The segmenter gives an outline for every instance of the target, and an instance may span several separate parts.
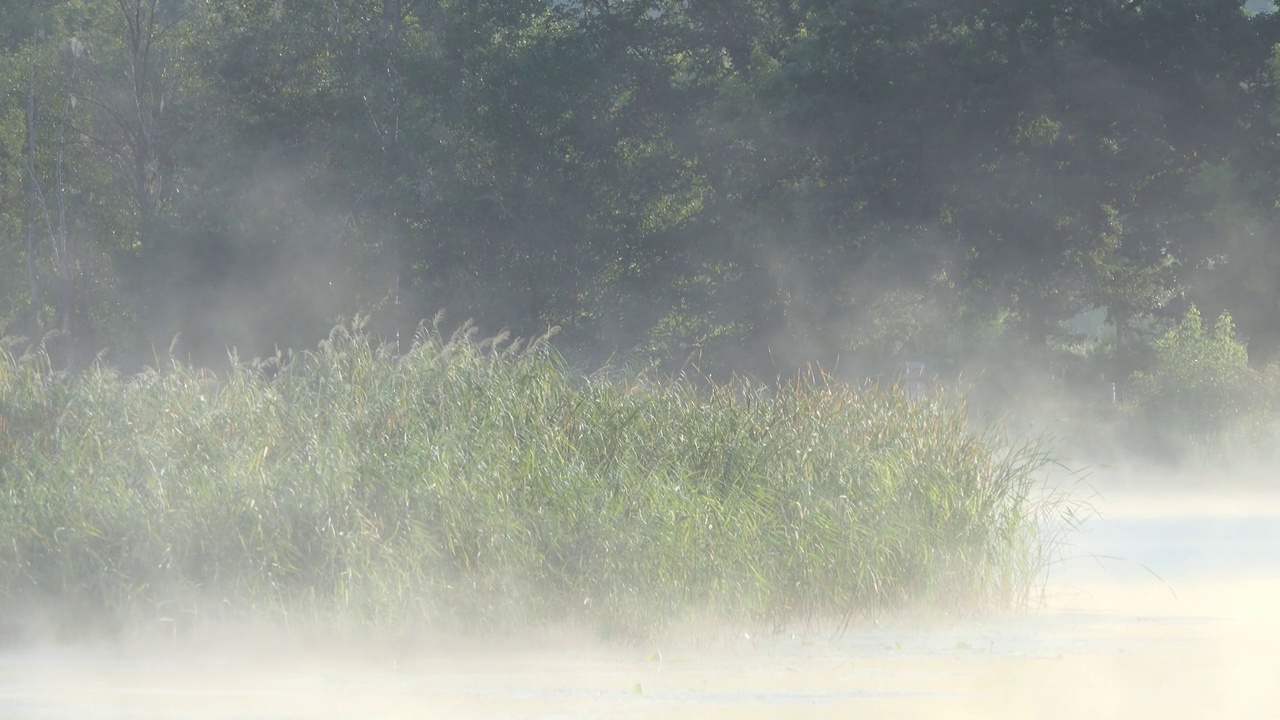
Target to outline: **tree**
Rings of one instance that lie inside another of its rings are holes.
[[[1226,312],[1220,316],[1211,332],[1206,329],[1197,307],[1191,306],[1183,320],[1156,341],[1156,363],[1152,374],[1138,374],[1133,384],[1133,397],[1151,419],[1175,434],[1187,433],[1199,436],[1207,436],[1230,427],[1251,412],[1259,377],[1249,366],[1246,346],[1235,337],[1235,329],[1231,316]]]

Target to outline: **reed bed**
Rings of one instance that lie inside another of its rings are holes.
[[[769,386],[745,379],[719,384],[623,372],[575,373],[543,338],[526,346],[423,326],[410,353],[394,356],[371,342],[357,323],[337,328],[318,350],[264,363],[239,363],[219,378],[177,363],[127,379],[102,366],[67,378],[52,370],[44,354],[0,355],[0,607],[12,624],[33,607],[47,608],[55,626],[81,628],[89,619],[110,631],[260,618],[309,626],[352,625],[395,633],[429,629],[490,633],[564,623],[590,626],[608,636],[641,637],[693,617],[776,625],[805,620],[843,620],[920,604],[953,611],[1004,608],[1027,601],[1045,561],[1040,511],[1030,500],[1036,474],[1049,460],[1037,444],[1010,446],[996,428],[968,428],[963,402],[943,395],[910,401],[894,389],[852,388],[815,372]]]

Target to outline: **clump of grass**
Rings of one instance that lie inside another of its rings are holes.
[[[410,352],[397,358],[372,343],[357,323],[336,329],[318,350],[262,364],[238,363],[221,379],[176,363],[127,379],[102,366],[68,378],[52,371],[44,355],[0,355],[0,607],[54,606],[78,618],[88,609],[115,628],[229,618],[267,618],[319,624],[353,622],[393,633],[426,627],[470,631],[585,622],[607,634],[639,636],[693,615],[762,622],[851,617],[920,602],[949,609],[1004,607],[1026,601],[1041,567],[1039,517],[1028,496],[1047,457],[1038,445],[1008,446],[996,428],[967,429],[963,402],[940,395],[912,402],[893,389],[852,388],[815,372],[772,387],[745,379],[709,385],[613,370],[585,375],[568,368],[544,337],[524,346],[501,337],[478,341],[469,329],[447,337],[425,325]]]

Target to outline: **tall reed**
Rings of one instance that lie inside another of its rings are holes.
[[[642,635],[694,614],[772,623],[855,616],[920,603],[952,609],[1004,607],[1026,601],[1044,559],[1031,485],[1048,458],[1038,445],[1008,446],[996,428],[969,429],[962,401],[941,395],[911,401],[893,389],[855,389],[815,372],[772,386],[744,379],[708,385],[615,370],[585,375],[568,368],[544,337],[526,346],[423,326],[410,353],[397,357],[374,345],[357,324],[336,329],[318,350],[262,364],[239,363],[218,379],[176,362],[128,379],[102,366],[68,378],[53,372],[43,354],[0,357],[0,606],[12,622],[31,605],[58,608],[57,624],[89,614],[113,628],[240,618],[356,624],[393,632],[424,628],[494,630],[562,622],[590,624],[608,635]]]

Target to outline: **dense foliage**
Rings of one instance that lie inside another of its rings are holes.
[[[338,327],[319,351],[237,368],[222,381],[178,363],[128,379],[101,367],[69,376],[51,370],[47,355],[0,355],[0,630],[28,629],[40,612],[55,629],[186,631],[230,621],[279,620],[297,628],[354,626],[397,633],[427,628],[487,632],[557,623],[592,626],[609,635],[639,637],[686,618],[729,620],[737,627],[856,617],[919,603],[957,611],[1026,602],[1044,562],[1053,505],[1036,505],[1031,487],[1046,459],[1036,446],[1010,447],[996,434],[970,432],[962,406],[940,397],[912,401],[892,389],[858,391],[820,376],[802,376],[773,390],[744,380],[710,387],[619,372],[576,375],[543,340],[527,346],[423,331],[412,351],[402,357],[381,351],[362,334]]]
[[[1232,318],[1226,312],[1219,318],[1211,332],[1205,328],[1198,310],[1193,306],[1185,318],[1157,341],[1155,371],[1150,375],[1140,374],[1135,378],[1134,395],[1144,409],[1164,422],[1208,433],[1222,428],[1237,420],[1249,410],[1250,401],[1260,384],[1258,375],[1249,368],[1246,347],[1236,339]]]
[[[1198,309],[1192,305],[1184,319],[1156,340],[1154,369],[1150,374],[1139,372],[1133,377],[1132,394],[1135,406],[1155,450],[1180,460],[1190,452],[1206,454],[1218,466],[1232,459],[1221,455],[1227,453],[1249,461],[1274,461],[1280,436],[1280,365],[1272,364],[1261,372],[1250,367],[1246,345],[1237,338],[1232,318],[1224,312],[1211,330],[1206,328]]]
[[[917,358],[939,371],[998,366],[1011,354],[1052,375],[1079,346],[1067,321],[1084,311],[1102,312],[1111,339],[1088,350],[1091,375],[1121,381],[1152,363],[1151,343],[1192,301],[1213,315],[1229,310],[1260,365],[1280,349],[1280,244],[1276,244],[1278,20],[1241,0],[1085,1],[825,0],[483,0],[16,0],[0,14],[0,334],[45,337],[58,366],[83,367],[105,347],[112,362],[137,369],[180,333],[179,354],[200,364],[223,362],[228,344],[251,356],[314,345],[339,314],[371,310],[384,337],[404,336],[437,310],[530,335],[562,323],[564,351],[578,357],[630,352],[770,375],[817,360],[860,378]]]

